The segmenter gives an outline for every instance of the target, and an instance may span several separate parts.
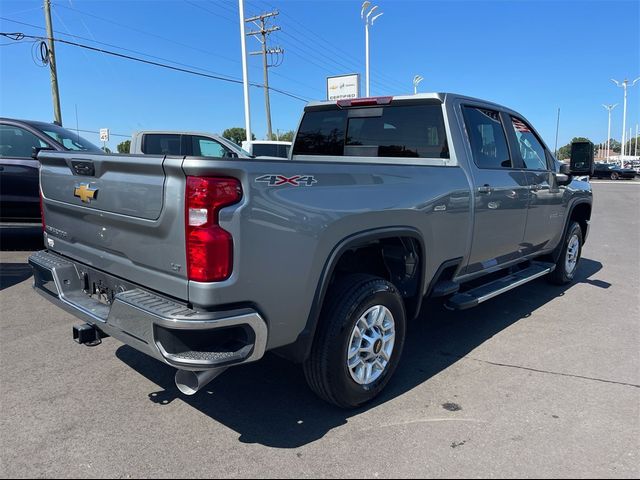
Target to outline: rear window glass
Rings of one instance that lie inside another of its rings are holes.
[[[296,137],[293,154],[312,155],[323,155],[342,156],[344,153],[344,148],[347,114],[347,110],[328,110],[324,111],[310,111],[305,113]]]
[[[182,155],[181,144],[181,136],[178,134],[145,134],[143,140],[142,150],[144,154],[159,155]]]
[[[275,157],[288,158],[290,147],[289,145],[279,144],[264,144],[254,143],[252,146],[252,151],[254,156],[268,156]]]
[[[382,157],[449,158],[449,154],[441,105],[405,105],[395,106],[306,112],[300,127],[294,148],[294,154]]]

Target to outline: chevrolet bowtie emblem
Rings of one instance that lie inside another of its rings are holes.
[[[80,198],[83,203],[90,203],[91,199],[97,199],[98,188],[92,188],[87,184],[80,184],[74,188],[74,196]]]

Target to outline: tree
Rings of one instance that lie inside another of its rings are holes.
[[[112,153],[112,151],[108,148],[110,147],[104,146],[100,148],[106,153]]]
[[[241,145],[242,141],[246,140],[246,132],[245,128],[238,127],[234,127],[224,130],[222,136],[225,138],[232,141],[238,145]],[[252,140],[256,139],[255,135],[252,134]]]
[[[574,137],[569,144],[566,145],[562,147],[558,150],[557,158],[560,160],[565,160],[570,158],[571,154],[571,145],[573,142],[580,141],[590,141],[588,138],[584,137]]]
[[[277,140],[281,141],[285,141],[292,142],[293,141],[294,133],[296,133],[292,130],[290,130],[285,132],[278,135],[279,134],[272,133],[271,139],[269,140],[277,141]]]
[[[117,145],[117,150],[119,153],[123,153],[127,154],[130,153],[130,148],[131,140],[127,140],[122,142]]]

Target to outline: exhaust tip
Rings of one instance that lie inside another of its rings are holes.
[[[193,395],[226,370],[228,368],[224,367],[225,368],[219,368],[201,371],[197,371],[177,370],[175,377],[175,383],[180,392],[186,395]]]
[[[194,395],[200,388],[196,372],[189,371],[183,370],[177,370],[175,377],[175,383],[177,387],[183,394],[188,395]]]

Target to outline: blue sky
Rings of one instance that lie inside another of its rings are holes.
[[[411,93],[414,74],[425,76],[420,91],[451,91],[502,103],[522,113],[534,124],[550,147],[554,146],[557,107],[561,109],[559,147],[575,136],[586,136],[597,142],[606,139],[607,115],[602,103],[620,103],[612,115],[612,136],[620,139],[622,124],[622,91],[609,80],[640,77],[640,1],[423,1],[377,0],[383,15],[371,30],[371,95]],[[90,130],[109,127],[112,133],[127,134],[140,129],[181,129],[220,132],[228,127],[244,126],[242,86],[193,76],[59,44],[56,48],[64,127],[75,128],[77,106],[79,128]],[[132,1],[112,0],[52,0],[54,28],[59,37],[98,47],[91,39],[136,51],[132,54],[110,46],[105,48],[165,63],[177,62],[235,78],[242,78],[237,0]],[[282,13],[273,23],[283,29],[270,37],[270,45],[286,49],[283,65],[271,70],[270,85],[309,99],[321,99],[326,95],[325,76],[364,71],[364,30],[359,14],[361,1],[245,0],[246,15],[252,15],[276,8]],[[0,116],[52,121],[53,117],[48,69],[36,65],[32,57],[33,43],[0,39]],[[44,28],[41,0],[0,0],[0,16]],[[305,103],[273,92],[271,96],[273,127],[282,131],[295,129]],[[251,88],[252,128],[259,139],[266,135],[263,89]],[[629,90],[627,128],[640,122],[640,84]],[[0,31],[43,35],[43,30],[0,19]],[[250,80],[262,84],[261,57],[250,57]],[[258,41],[248,37],[248,50],[259,50]],[[111,136],[111,149],[124,138]],[[97,135],[83,134],[88,139],[99,144]]]

